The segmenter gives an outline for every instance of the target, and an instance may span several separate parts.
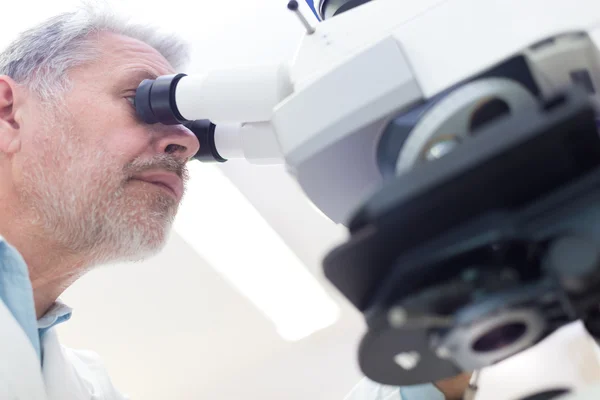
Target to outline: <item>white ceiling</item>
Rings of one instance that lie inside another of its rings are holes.
[[[59,329],[64,343],[68,346],[93,350],[101,355],[118,387],[136,399],[255,399],[324,400],[341,399],[361,377],[355,362],[356,346],[363,328],[362,320],[321,276],[320,262],[326,252],[345,237],[345,230],[327,220],[310,205],[296,184],[281,167],[255,166],[240,161],[227,163],[222,170],[248,199],[341,306],[341,319],[334,325],[298,342],[287,342],[279,337],[270,321],[231,285],[175,232],[162,254],[150,261],[138,264],[108,266],[90,273],[65,292],[62,299],[74,308],[73,318]],[[152,22],[184,35],[193,45],[193,63],[188,73],[226,66],[286,60],[292,58],[303,31],[299,21],[287,10],[285,0],[227,0],[199,1],[171,0],[168,7],[139,0],[107,1],[134,13],[139,20]],[[16,33],[49,16],[76,4],[75,0],[56,1],[46,5],[35,0],[27,0],[10,4],[15,16],[14,24],[0,28],[0,46],[5,45]],[[210,226],[202,226],[202,212],[198,211],[198,229],[211,230]],[[219,195],[206,188],[208,196]],[[217,214],[228,210],[211,210]]]

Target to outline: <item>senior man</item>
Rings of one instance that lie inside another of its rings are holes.
[[[138,119],[131,100],[141,80],[180,71],[187,56],[186,46],[175,37],[158,35],[152,27],[133,25],[102,8],[87,6],[76,12],[61,14],[21,34],[0,56],[0,226],[0,346],[0,394],[2,398],[43,399],[97,399],[116,400],[126,398],[114,388],[98,357],[94,353],[69,349],[60,344],[53,327],[71,317],[71,309],[57,300],[63,291],[95,266],[111,262],[143,260],[156,254],[164,245],[182,197],[187,176],[186,163],[200,149],[196,137],[183,126],[146,125]],[[437,400],[427,395],[434,386],[413,389],[403,400]]]
[[[179,69],[187,54],[185,46],[177,39],[157,35],[154,28],[130,25],[103,9],[87,8],[55,17],[22,34],[0,54],[0,211],[0,320],[4,330],[0,353],[0,398],[38,399],[44,390],[50,399],[121,399],[95,356],[87,352],[76,352],[60,346],[52,327],[70,317],[71,309],[56,300],[66,288],[95,266],[111,262],[141,260],[156,254],[164,245],[183,194],[187,161],[200,149],[195,135],[182,126],[146,125],[138,120],[131,99],[142,79],[173,73]],[[36,359],[38,370],[32,369],[31,357]],[[23,373],[32,378],[24,380]]]

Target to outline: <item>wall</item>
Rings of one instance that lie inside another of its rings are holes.
[[[347,308],[340,323],[300,342],[288,343],[279,338],[268,321],[226,282],[215,273],[182,239],[173,234],[165,251],[153,260],[138,264],[108,266],[90,273],[66,292],[62,299],[74,307],[73,318],[59,329],[64,343],[75,348],[92,349],[101,355],[119,388],[132,395],[134,399],[163,399],[167,398],[231,400],[243,398],[254,399],[326,400],[341,399],[360,378],[355,362],[354,354],[362,324],[360,318]]]

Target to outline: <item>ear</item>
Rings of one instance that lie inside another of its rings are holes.
[[[17,116],[20,105],[17,100],[19,96],[19,88],[15,81],[6,75],[0,75],[0,153],[13,154],[19,151],[21,146],[21,134]]]

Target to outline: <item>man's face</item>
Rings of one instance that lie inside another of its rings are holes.
[[[157,252],[164,245],[179,205],[181,184],[187,177],[185,162],[197,152],[199,144],[194,135],[183,126],[146,125],[138,119],[131,101],[140,82],[144,79],[174,73],[167,61],[156,51],[139,41],[114,34],[103,34],[98,38],[102,57],[92,63],[73,69],[69,74],[74,86],[56,107],[49,107],[32,99],[23,118],[21,150],[14,159],[14,185],[22,206],[27,207],[35,222],[64,247],[77,254],[84,254],[95,263],[142,259]],[[176,191],[169,190],[165,183]]]

